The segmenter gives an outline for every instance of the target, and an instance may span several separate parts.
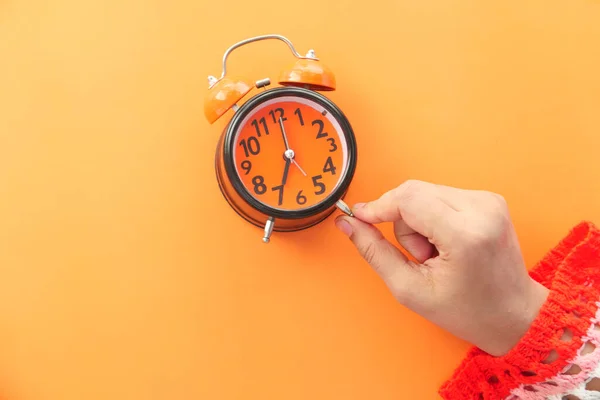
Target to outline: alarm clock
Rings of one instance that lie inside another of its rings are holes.
[[[208,76],[209,87],[204,104],[204,113],[210,125],[226,114],[232,115],[218,141],[215,159],[216,176],[220,190],[232,209],[248,222],[262,229],[264,243],[269,242],[273,232],[289,232],[309,228],[323,221],[337,209],[352,216],[351,210],[343,200],[353,179],[357,163],[357,147],[355,135],[348,119],[337,105],[322,93],[337,89],[334,74],[317,58],[313,49],[302,56],[288,39],[280,35],[263,35],[240,41],[226,50],[222,60],[222,72],[220,77]],[[277,40],[287,44],[296,61],[278,77],[278,85],[271,85],[270,78],[257,79],[253,84],[245,79],[227,76],[227,58],[236,48],[263,40]]]

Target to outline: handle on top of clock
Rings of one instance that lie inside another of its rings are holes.
[[[309,50],[306,56],[302,56],[295,48],[292,42],[284,36],[275,34],[270,34],[266,35],[257,36],[246,39],[234,44],[225,51],[222,61],[222,73],[219,80],[225,77],[227,68],[226,65],[228,56],[236,49],[243,46],[254,42],[273,39],[282,41],[287,45],[295,57],[299,59],[305,59],[318,60],[313,49]]]
[[[224,54],[222,62],[222,72],[220,78],[212,76],[208,77],[209,90],[205,98],[204,109],[206,118],[210,123],[214,122],[232,107],[251,90],[253,85],[245,79],[227,77],[227,60],[229,56],[235,49],[254,42],[273,39],[283,41],[289,48],[297,60],[291,67],[281,72],[278,83],[285,86],[296,86],[317,91],[331,91],[336,89],[336,82],[335,77],[331,70],[322,63],[316,56],[314,50],[309,50],[306,56],[302,56],[295,48],[290,40],[281,35],[270,34],[245,39],[229,47]]]

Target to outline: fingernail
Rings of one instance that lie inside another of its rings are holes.
[[[347,236],[351,236],[353,231],[352,227],[344,218],[340,218],[335,221],[335,223],[336,227],[343,233]]]

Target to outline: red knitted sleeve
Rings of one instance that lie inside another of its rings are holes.
[[[447,400],[495,400],[504,399],[515,400],[552,398],[573,400],[600,399],[600,392],[589,390],[589,381],[600,375],[600,325],[598,321],[600,294],[600,231],[590,223],[580,223],[530,271],[530,276],[548,288],[550,292],[548,298],[528,331],[507,355],[500,357],[494,357],[477,348],[471,349],[453,375],[440,389],[441,396]]]

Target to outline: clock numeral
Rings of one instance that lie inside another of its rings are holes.
[[[328,157],[324,166],[323,171],[325,173],[329,172],[333,175],[336,175],[336,171],[337,169],[334,165],[331,157]]]
[[[284,117],[284,109],[280,108],[276,108],[275,110],[268,111],[271,116],[274,124],[279,124],[279,119],[280,119],[285,122],[287,119],[288,118]],[[278,115],[278,117],[276,119],[275,113],[279,114]]]
[[[242,139],[239,144],[244,150],[246,158],[250,156],[250,154],[254,155],[258,155],[260,152],[260,144],[257,138],[253,136],[251,136],[246,140],[247,139]]]
[[[300,190],[297,195],[296,200],[297,204],[302,205],[306,204],[308,198],[301,193],[304,191]]]
[[[338,148],[337,144],[335,143],[335,139],[333,138],[328,138],[327,141],[329,142],[330,146],[329,152],[335,152]]]
[[[313,184],[315,188],[319,188],[314,192],[316,195],[320,195],[326,192],[326,187],[324,183],[320,182],[321,178],[322,180],[322,175],[317,175],[312,177]]]
[[[324,124],[322,120],[318,119],[319,120],[315,120],[312,122],[312,126],[318,125],[319,126],[319,130],[316,137],[317,139],[329,136],[327,132],[323,132],[324,128]]]
[[[259,195],[263,194],[267,191],[267,187],[264,183],[264,177],[259,175],[258,175],[253,178],[252,179],[252,183],[254,186],[254,192]]]
[[[255,129],[258,137],[262,137],[261,130],[259,125],[260,123],[263,127],[265,134],[265,135],[269,135],[269,132],[266,120],[264,117],[263,117],[258,120],[254,119],[252,120],[251,124]]]
[[[298,116],[299,120],[301,126],[304,126],[304,122],[300,108],[297,108],[294,113],[295,114]]]
[[[245,171],[245,175],[247,175],[250,173],[252,166],[251,162],[248,160],[243,160],[241,164],[241,168]]]
[[[278,205],[282,205],[283,201],[284,186],[282,185],[278,185],[280,186],[276,186],[271,189],[273,191],[279,191],[278,204]]]

